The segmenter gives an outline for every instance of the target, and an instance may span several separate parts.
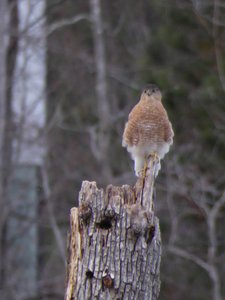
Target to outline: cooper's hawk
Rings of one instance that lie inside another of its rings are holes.
[[[168,151],[173,142],[174,133],[166,111],[161,101],[162,95],[159,89],[156,85],[150,84],[143,89],[140,100],[130,113],[124,131],[122,145],[127,148],[128,152],[130,152],[133,160],[134,160],[134,167],[136,176],[141,176],[147,158],[152,154],[157,155],[159,160],[159,170],[160,168],[160,159],[162,159]]]

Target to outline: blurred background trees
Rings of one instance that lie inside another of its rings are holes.
[[[87,1],[51,0],[5,0],[0,3],[0,38],[1,42],[0,61],[1,84],[0,91],[0,121],[1,209],[0,228],[1,250],[1,299],[31,299],[30,294],[10,294],[11,289],[16,289],[18,270],[22,270],[23,261],[13,261],[7,253],[17,253],[19,247],[12,236],[12,218],[18,221],[21,216],[18,206],[31,196],[17,192],[14,196],[10,191],[15,191],[15,178],[23,178],[18,188],[29,190],[23,182],[36,182],[33,188],[37,205],[26,205],[29,209],[22,209],[22,219],[27,221],[22,231],[16,232],[17,240],[27,243],[23,238],[31,227],[38,232],[32,236],[35,247],[28,250],[37,258],[32,263],[35,269],[33,294],[32,299],[62,299],[64,292],[66,239],[69,217],[69,209],[76,204],[81,181],[85,179],[96,181],[100,187],[110,183],[121,185],[135,183],[132,160],[121,146],[123,127],[130,109],[138,100],[142,87],[147,83],[157,83],[163,92],[163,99],[175,131],[175,143],[162,165],[162,169],[156,183],[157,195],[156,207],[162,229],[163,251],[161,274],[162,285],[160,299],[177,300],[223,299],[225,292],[222,282],[225,274],[225,246],[223,233],[225,212],[225,174],[224,170],[225,150],[225,38],[224,23],[225,4],[220,0],[168,1],[163,0],[133,1],[109,1],[91,0]],[[35,208],[35,215],[29,212]]]

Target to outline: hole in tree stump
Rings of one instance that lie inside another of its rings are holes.
[[[147,236],[147,238],[148,242],[151,242],[155,234],[155,226],[151,226],[148,231]]]
[[[108,230],[109,229],[113,226],[112,225],[110,219],[104,218],[106,219],[104,219],[99,223],[96,224],[99,228]]]
[[[93,277],[93,272],[89,270],[86,271],[86,276],[88,279],[92,279]]]

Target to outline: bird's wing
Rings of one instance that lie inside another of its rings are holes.
[[[128,117],[128,121],[134,117],[141,112],[141,107],[139,103],[137,103],[133,108],[129,114]]]
[[[165,121],[164,130],[165,134],[164,137],[165,141],[171,145],[173,142],[174,133],[171,122],[168,119],[166,123]]]

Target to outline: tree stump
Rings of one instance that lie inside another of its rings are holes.
[[[70,223],[70,235],[68,248],[67,281],[65,300],[111,299],[116,300],[128,299],[133,300],[154,300],[158,298],[160,286],[161,239],[158,219],[154,216],[153,203],[153,195],[154,181],[158,163],[156,158],[150,157],[147,170],[144,178],[137,181],[135,187],[124,185],[120,187],[109,185],[104,193],[103,189],[98,189],[95,182],[83,181],[79,197],[79,208],[71,208]]]

